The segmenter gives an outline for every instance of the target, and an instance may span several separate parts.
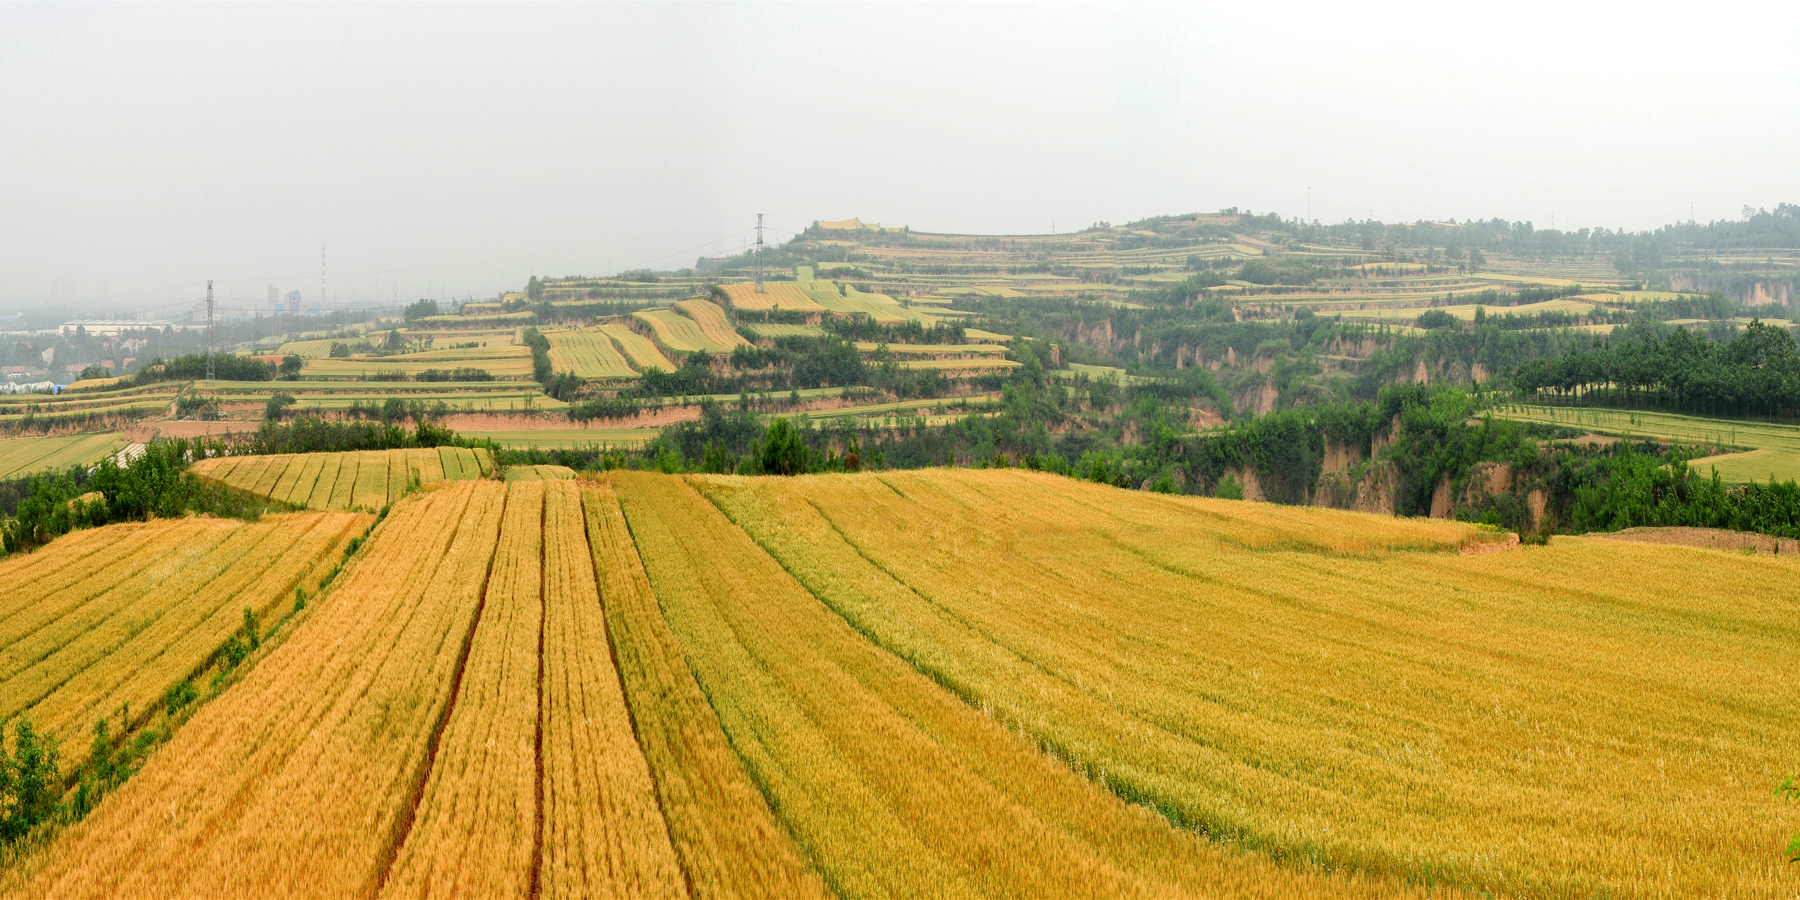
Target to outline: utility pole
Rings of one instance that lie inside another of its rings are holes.
[[[214,309],[213,286],[212,281],[208,279],[206,300],[207,314],[207,361],[206,374],[208,385],[212,386],[216,383],[214,359]]]
[[[763,283],[762,260],[764,242],[763,237],[763,214],[757,214],[756,271],[756,283],[755,287],[756,293],[763,293]]]
[[[321,245],[321,283],[319,303],[319,308],[323,314],[323,307],[326,301],[326,263],[325,246]]]

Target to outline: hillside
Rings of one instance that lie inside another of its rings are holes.
[[[1419,892],[1554,896],[1771,895],[1792,887],[1778,850],[1791,830],[1770,790],[1793,765],[1797,564],[1789,558],[1575,537],[1527,548],[1470,524],[1126,491],[1037,472],[937,470],[774,479],[616,472],[596,480],[449,481],[402,499],[269,652],[197,712],[95,811],[9,871],[5,893],[20,896],[630,895],[635,896],[1389,896]],[[92,554],[95,532],[63,540]]]

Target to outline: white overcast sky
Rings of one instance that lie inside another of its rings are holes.
[[[1680,218],[1737,218],[1742,207],[1800,201],[1800,4],[1578,4],[1289,5],[1237,1],[1216,5],[199,5],[0,4],[0,309],[80,302],[96,313],[178,312],[216,278],[220,297],[263,300],[267,284],[317,297],[320,246],[326,246],[330,303],[492,294],[538,275],[686,265],[701,253],[740,249],[758,211],[780,239],[813,219],[848,217],[942,232],[1038,232],[1230,206],[1305,216],[1322,220],[1501,217],[1563,227],[1645,228]]]

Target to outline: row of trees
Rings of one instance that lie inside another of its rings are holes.
[[[1754,321],[1732,340],[1715,343],[1688,330],[1644,322],[1615,331],[1613,335],[1551,358],[1530,359],[1520,364],[1513,375],[1513,386],[1528,394],[1545,394],[1603,404],[1658,408],[1716,415],[1800,416],[1800,352],[1789,330]]]

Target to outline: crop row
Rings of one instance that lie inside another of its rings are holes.
[[[1570,538],[1544,550],[1466,556],[1452,551],[1482,536],[1463,525],[1120,492],[1026,473],[932,472],[835,479],[705,479],[704,492],[855,630],[1112,789],[1192,827],[1286,859],[1320,860],[1332,868],[1502,893],[1771,894],[1781,874],[1766,849],[1781,842],[1781,828],[1759,813],[1767,790],[1742,788],[1783,769],[1796,720],[1781,659],[1800,632],[1779,607],[1740,599],[1791,597],[1792,563]]]
[[[400,499],[411,485],[480,478],[492,471],[492,459],[485,448],[441,447],[428,449],[236,456],[217,457],[194,464],[196,474],[296,508],[375,511]]]
[[[1218,848],[1110,795],[854,631],[692,488],[676,479],[630,474],[619,479],[619,494],[657,599],[699,683],[716,708],[724,730],[781,817],[836,894],[847,896],[1087,896],[1223,894],[1238,896],[1344,893],[1347,884],[1284,872],[1265,859]]]

